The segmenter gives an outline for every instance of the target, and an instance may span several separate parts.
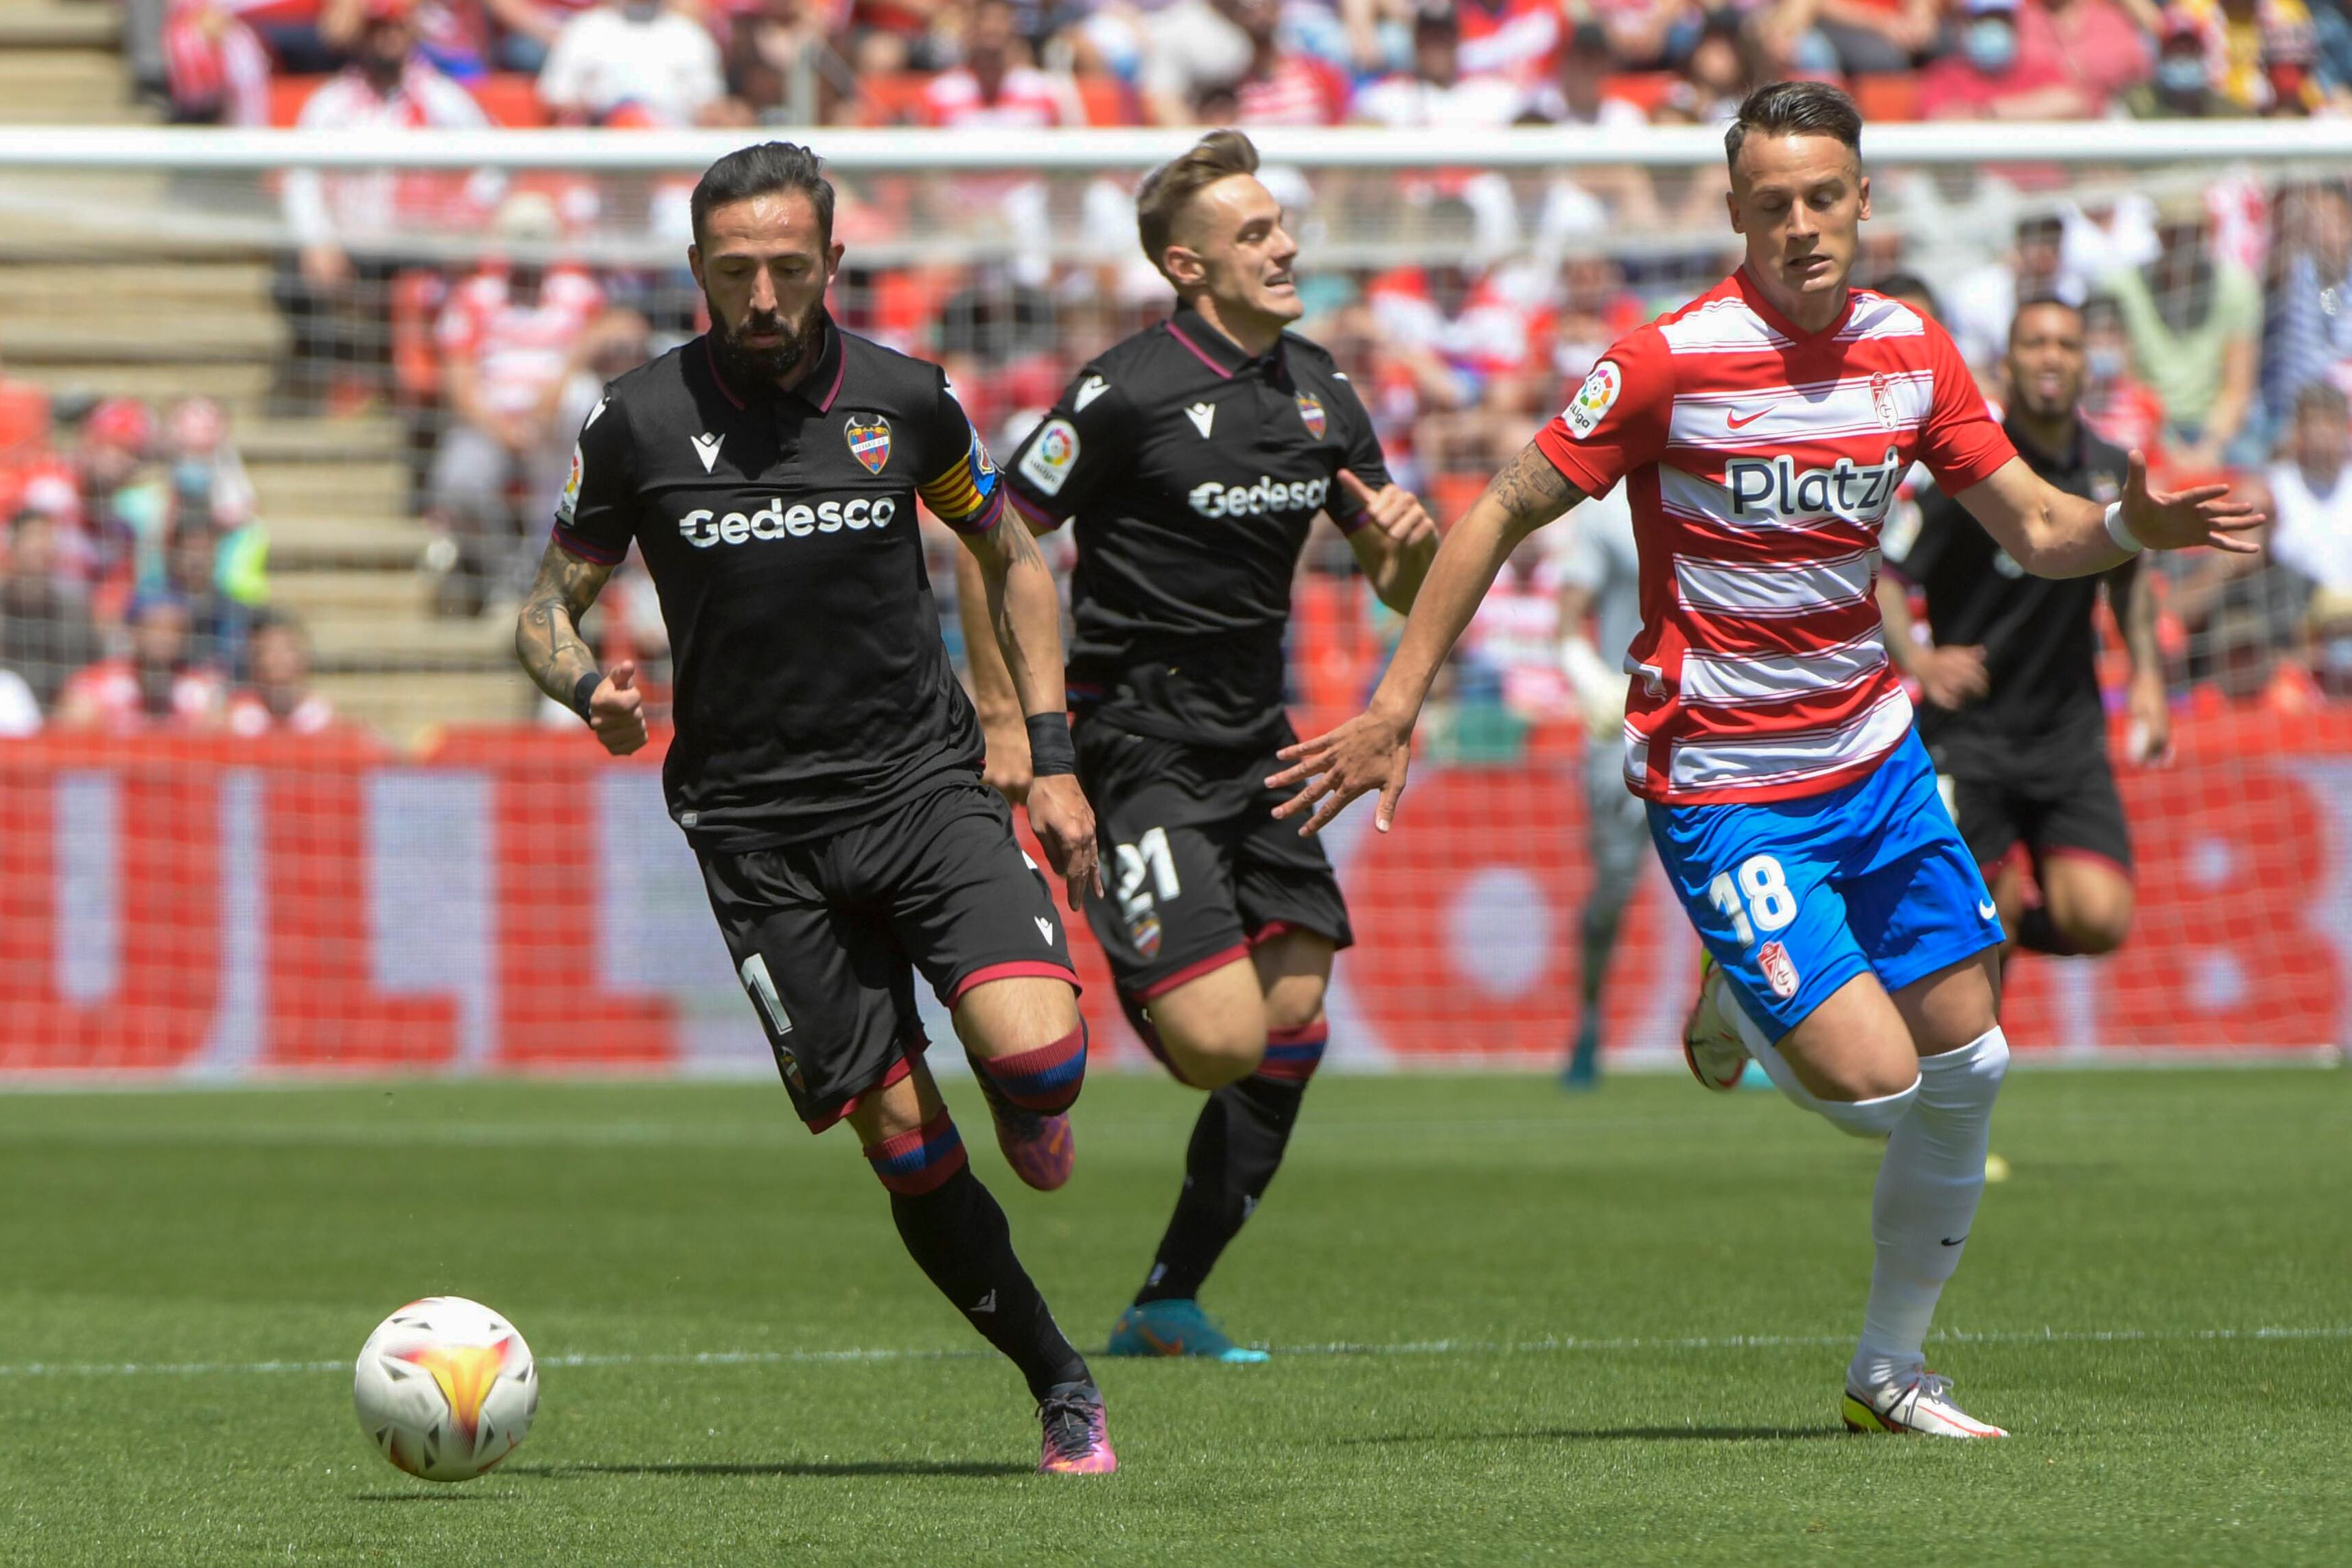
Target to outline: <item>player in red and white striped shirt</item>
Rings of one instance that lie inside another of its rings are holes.
[[[2055,490],[2014,454],[1943,329],[1903,305],[1846,284],[1870,202],[1852,100],[1822,83],[1780,83],[1750,95],[1727,135],[1732,227],[1746,239],[1746,265],[1714,290],[1612,346],[1564,412],[1507,468],[1446,538],[1368,713],[1282,754],[1295,764],[1270,782],[1303,787],[1279,811],[1316,831],[1358,794],[1380,790],[1376,826],[1387,831],[1405,781],[1412,728],[1438,668],[1519,539],[1579,502],[1624,481],[1636,520],[1644,627],[1629,650],[1623,772],[1647,806],[1653,840],[1710,957],[1685,1042],[1693,1071],[1708,1088],[1732,1088],[1752,1055],[1787,1096],[1856,1135],[1887,1138],[1872,1217],[1876,1260],[1861,1343],[1847,1371],[1844,1417],[1856,1429],[2001,1437],[1961,1410],[1923,1361],[1935,1301],[1957,1265],[1981,1193],[1991,1108],[2009,1055],[1996,1019],[1998,912],[1939,798],[1903,690],[1887,663],[1873,594],[1880,526],[1898,480],[1916,459],[2029,571],[2057,578],[2106,571],[2142,548],[2252,551],[2256,515],[2217,486],[2155,495],[2137,453],[2123,498],[2108,507]]]

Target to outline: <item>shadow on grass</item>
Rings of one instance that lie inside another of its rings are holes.
[[[1850,1435],[1836,1427],[1554,1427],[1497,1432],[1379,1434],[1341,1439],[1348,1444],[1452,1444],[1479,1442],[1544,1441],[1583,1442],[1626,1441],[1668,1442],[1673,1441],[1714,1442],[1842,1438]]]
[[[441,1503],[482,1501],[494,1494],[478,1491],[464,1491],[446,1487],[429,1491],[372,1492],[355,1493],[352,1500],[364,1503]]]
[[[796,1460],[731,1462],[592,1462],[502,1467],[499,1474],[556,1479],[604,1476],[795,1477],[811,1478],[936,1477],[961,1478],[993,1478],[1034,1474],[1034,1467],[1003,1461],[877,1460]]]

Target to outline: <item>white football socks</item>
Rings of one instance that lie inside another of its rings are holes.
[[[1914,1375],[1924,1366],[1924,1343],[1941,1291],[1957,1269],[1982,1193],[1992,1108],[2009,1061],[2010,1051],[1998,1025],[1963,1049],[1922,1059],[1916,1102],[1892,1132],[1874,1189],[1873,1220],[1875,1259],[1864,1328],[1848,1375],[1854,1387],[1868,1389]]]

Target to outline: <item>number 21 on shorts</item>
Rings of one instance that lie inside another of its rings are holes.
[[[1799,913],[1796,896],[1788,885],[1780,863],[1773,855],[1757,854],[1741,862],[1736,873],[1721,872],[1713,878],[1707,890],[1712,905],[1730,920],[1737,943],[1744,948],[1753,946],[1759,932],[1769,934],[1786,928]]]

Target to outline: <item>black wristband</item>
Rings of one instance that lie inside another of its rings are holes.
[[[601,685],[604,678],[601,672],[591,670],[582,675],[575,684],[571,698],[571,706],[585,723],[591,718],[591,702],[594,693]]]
[[[1075,750],[1066,714],[1058,712],[1028,716],[1025,720],[1033,778],[1075,774]]]

